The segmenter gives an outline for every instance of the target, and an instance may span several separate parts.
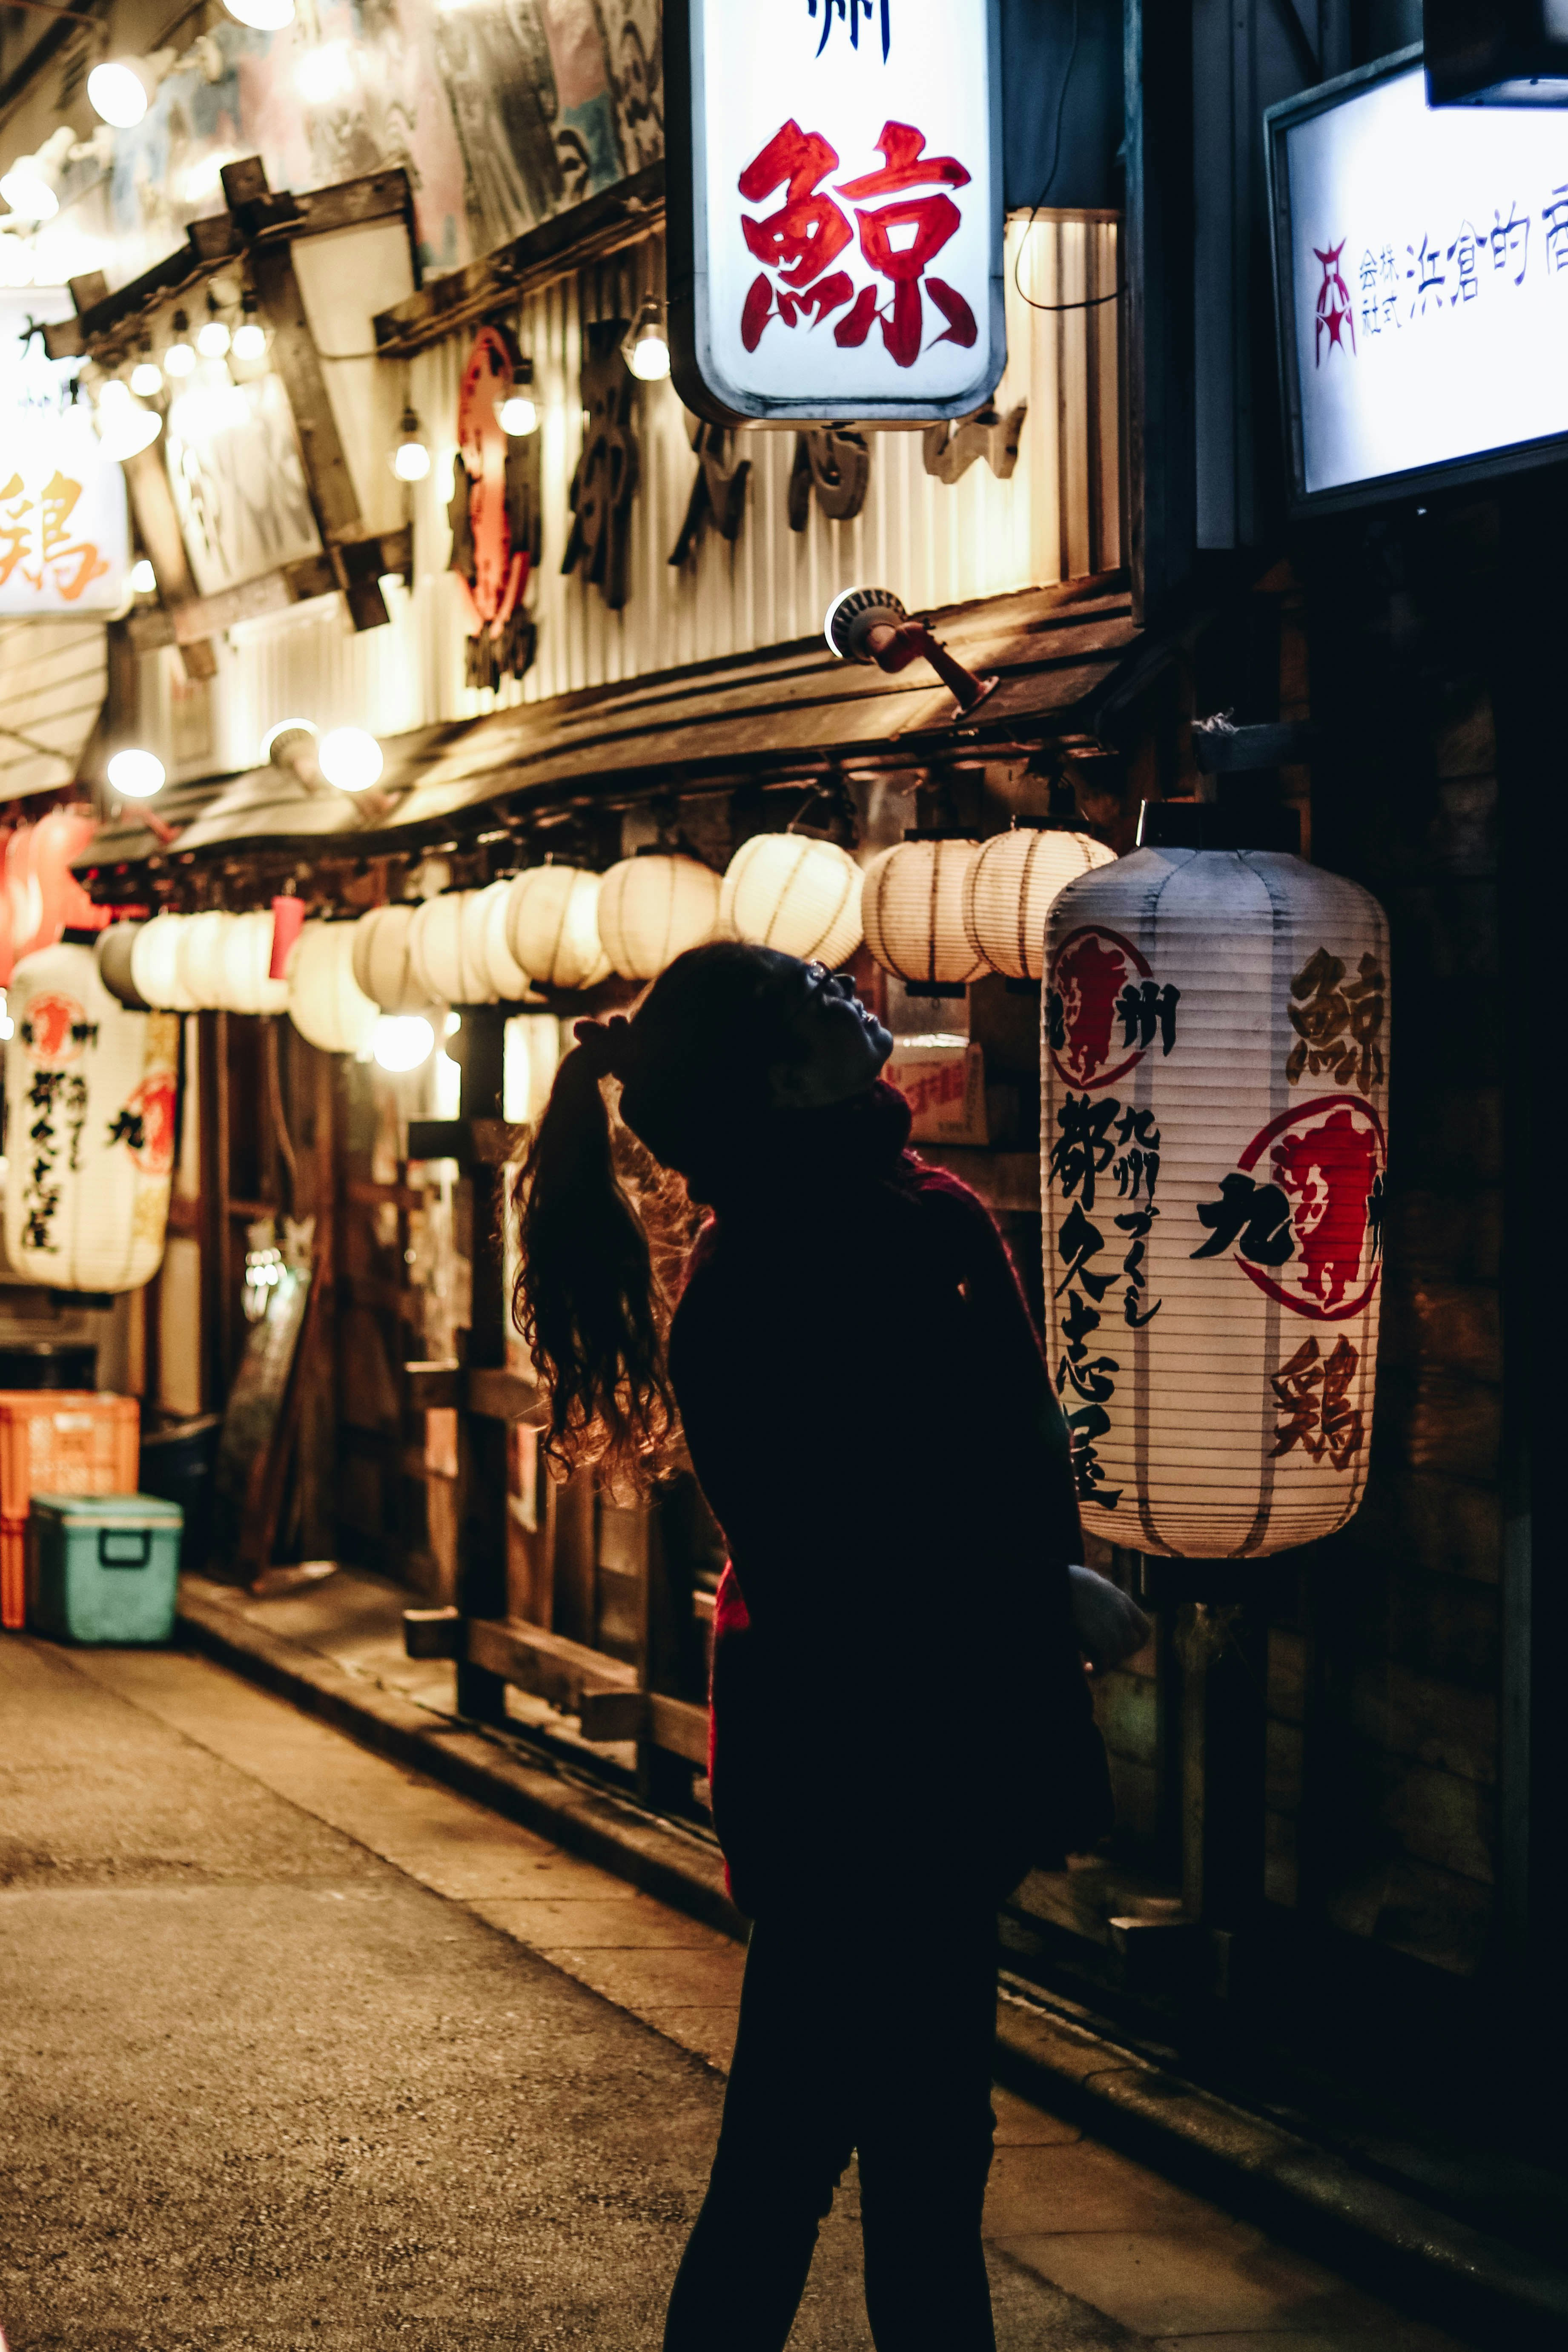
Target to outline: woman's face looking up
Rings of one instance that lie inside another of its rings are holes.
[[[862,1092],[872,1084],[893,1049],[891,1034],[861,1003],[847,972],[829,973],[822,964],[796,964],[795,976],[784,982],[792,1002],[782,1028],[789,1052],[769,1069],[769,1098],[776,1109],[824,1108]]]

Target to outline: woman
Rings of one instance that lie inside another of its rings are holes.
[[[1110,1826],[1109,1792],[1079,1656],[1115,1664],[1147,1630],[1131,1603],[1084,1569],[1065,1427],[1010,1261],[977,1196],[908,1152],[908,1106],[879,1076],[892,1044],[845,977],[762,948],[720,941],[680,956],[655,983],[634,1018],[578,1024],[522,1179],[520,1315],[550,1397],[552,1454],[642,1474],[679,1417],[696,1474],[731,1551],[715,1612],[713,1807],[736,1901],[753,1919],[720,2147],[668,2308],[666,2352],[780,2352],[790,2332],[821,2221],[852,2150],[859,2157],[868,2311],[879,2352],[987,2352],[994,2345],[979,2227],[991,2149],[996,1904],[1031,1865],[1089,1845]],[[621,1081],[621,1119],[711,1213],[698,1238],[668,1330],[643,1228],[616,1181],[601,1080]]]

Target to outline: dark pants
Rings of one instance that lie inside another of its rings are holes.
[[[783,2352],[805,2282],[820,2223],[852,2151],[858,2150],[868,2312],[878,2352],[995,2352],[980,2225],[994,2125],[990,2105],[997,1959],[994,1903],[966,1895],[929,1915],[854,1918],[834,1905],[801,1919],[774,1916],[753,1926],[744,1976],[737,2041],[710,2186],[674,2285],[664,2340],[666,2352]]]

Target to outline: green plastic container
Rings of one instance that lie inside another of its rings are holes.
[[[37,1495],[32,1499],[29,1529],[28,1622],[35,1631],[57,1640],[101,1645],[168,1643],[174,1631],[183,1514],[177,1503],[138,1494],[94,1496]]]

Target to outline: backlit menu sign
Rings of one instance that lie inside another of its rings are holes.
[[[1268,110],[1268,127],[1280,369],[1295,511],[1342,507],[1557,457],[1568,444],[1568,113],[1549,110],[1428,109],[1419,47],[1368,72],[1352,75]]]
[[[914,420],[962,415],[984,403],[1005,366],[998,0],[672,0],[666,12],[671,343],[675,385],[689,406],[713,420]]]

